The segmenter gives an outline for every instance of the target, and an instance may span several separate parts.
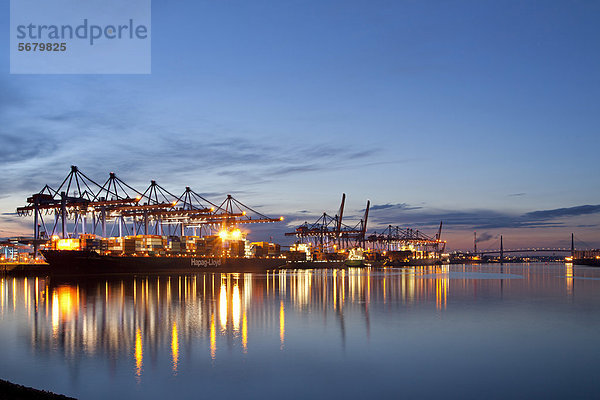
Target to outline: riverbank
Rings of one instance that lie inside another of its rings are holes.
[[[67,400],[71,399],[74,400],[74,398],[46,391],[39,390],[16,384],[0,379],[0,399],[12,399],[27,400],[31,399],[40,400]]]

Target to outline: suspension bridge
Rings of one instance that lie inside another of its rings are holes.
[[[575,258],[575,251],[587,251],[593,249],[588,244],[578,239],[577,242],[580,246],[575,247],[576,241],[576,237],[572,232],[571,237],[571,247],[545,247],[511,248],[505,248],[503,234],[496,243],[500,245],[496,248],[480,249],[478,250],[477,246],[478,242],[476,233],[474,233],[474,247],[473,251],[460,251],[455,253],[466,254],[482,257],[488,255],[499,255],[501,262],[506,254],[537,255],[541,253],[562,253],[569,254],[571,258]]]

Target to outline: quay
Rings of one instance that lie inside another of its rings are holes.
[[[45,263],[38,262],[34,263],[13,263],[0,263],[0,274],[11,275],[17,275],[40,274],[45,274],[50,272],[49,264]]]

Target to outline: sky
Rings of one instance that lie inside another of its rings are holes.
[[[56,188],[74,165],[94,180],[104,181],[111,171],[136,188],[144,190],[152,179],[171,191],[180,194],[187,185],[218,204],[228,193],[268,215],[286,217],[285,222],[257,231],[283,241],[280,234],[305,221],[313,222],[324,212],[335,215],[343,192],[347,194],[348,223],[360,220],[367,198],[372,202],[368,231],[379,231],[389,225],[416,228],[433,235],[442,220],[449,249],[470,249],[475,230],[481,238],[480,247],[492,246],[502,234],[506,248],[529,246],[569,246],[571,231],[582,245],[600,247],[600,190],[597,157],[600,140],[600,47],[597,29],[600,7],[597,1],[244,1],[152,0],[152,73],[147,75],[19,75],[9,74],[9,1],[0,4],[0,94],[0,237],[31,233],[32,220],[15,216],[15,208],[26,204],[26,197],[48,184]]]

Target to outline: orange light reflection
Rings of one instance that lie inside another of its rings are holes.
[[[135,373],[138,378],[141,377],[142,368],[143,364],[143,357],[142,340],[141,331],[138,327],[136,331],[135,345],[135,349],[134,356],[135,354],[136,371]]]
[[[178,336],[177,325],[174,321],[172,328],[172,339],[171,343],[172,357],[172,364],[173,372],[176,376],[178,368],[179,350],[179,343]]]

